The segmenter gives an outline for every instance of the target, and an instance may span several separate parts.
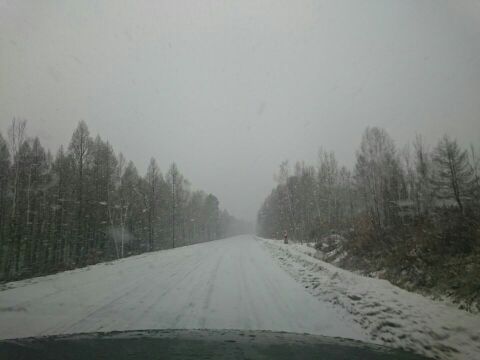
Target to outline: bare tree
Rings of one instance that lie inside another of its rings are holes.
[[[433,159],[436,165],[436,173],[433,181],[437,191],[437,196],[441,198],[454,198],[461,212],[464,212],[464,201],[469,199],[469,190],[471,190],[474,179],[472,166],[469,164],[467,151],[460,148],[456,140],[450,139],[446,134],[439,142],[434,151]]]
[[[85,172],[92,141],[89,135],[88,127],[84,121],[80,121],[72,136],[69,148],[70,153],[73,159],[77,175],[76,196],[77,207],[76,236],[77,237],[75,253],[75,261],[82,263],[86,256],[88,243],[85,237],[85,223],[84,219],[85,211],[84,195],[85,181]]]
[[[9,215],[7,198],[10,173],[10,155],[7,144],[2,135],[0,133],[0,254],[0,273],[4,273],[8,270],[6,266],[8,259],[4,256],[9,254],[10,244],[7,240],[8,229],[7,228]]]
[[[12,218],[14,218],[16,209],[18,192],[18,186],[20,170],[20,162],[18,156],[20,149],[23,144],[25,140],[25,136],[26,120],[19,120],[14,118],[8,131],[10,154],[13,160],[13,167],[14,177],[12,193],[13,198],[12,201],[12,208],[11,213]]]
[[[146,178],[146,183],[148,187],[146,194],[146,203],[148,215],[148,244],[150,252],[154,248],[155,228],[156,216],[159,199],[159,195],[160,190],[159,188],[161,180],[161,175],[155,159],[151,158],[147,171]]]
[[[356,180],[364,199],[372,220],[377,229],[382,229],[389,221],[389,211],[390,201],[397,199],[398,184],[397,183],[399,174],[398,171],[399,167],[397,155],[393,141],[384,129],[375,128],[367,128],[362,138],[360,149],[357,153],[357,161],[355,169]]]
[[[280,186],[281,192],[280,201],[281,207],[281,211],[284,216],[287,220],[288,227],[291,232],[295,233],[296,229],[295,218],[295,214],[292,196],[290,188],[288,184],[289,174],[289,166],[288,161],[285,160],[280,164],[278,173],[274,177],[274,178]]]

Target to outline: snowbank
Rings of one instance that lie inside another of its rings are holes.
[[[370,336],[371,341],[379,341],[383,344],[395,347],[408,349],[420,354],[440,359],[480,359],[480,316],[465,312],[451,305],[435,301],[420,295],[403,290],[384,280],[365,277],[336,267],[314,257],[316,250],[305,244],[295,244],[285,245],[279,241],[261,239],[264,245],[291,276],[304,285],[305,289],[322,301],[330,302],[346,310],[353,318]]]

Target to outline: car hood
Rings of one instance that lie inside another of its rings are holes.
[[[427,359],[418,355],[399,350],[352,340],[314,335],[267,331],[235,330],[143,330],[139,331],[120,331],[105,333],[90,333],[5,340],[0,341],[0,359],[63,359],[81,360],[104,359],[128,360],[167,359],[323,359],[327,360],[340,359],[400,359],[407,360]]]

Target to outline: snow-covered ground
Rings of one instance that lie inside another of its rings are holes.
[[[322,302],[326,302],[346,311],[350,314],[352,320],[361,326],[372,341],[378,341],[389,346],[406,348],[427,356],[442,359],[480,359],[480,316],[468,313],[458,309],[454,306],[429,299],[418,294],[408,292],[397,287],[384,280],[365,277],[336,267],[313,257],[315,250],[305,245],[295,244],[284,245],[282,241],[260,239],[279,264],[309,292]]]
[[[264,246],[264,242],[248,235],[147,254],[44,277],[10,283],[0,293],[0,338],[9,338],[68,333],[136,329],[195,328],[261,330],[273,330],[338,336],[367,341],[369,337],[358,323],[354,322],[348,310],[327,301],[320,301],[305,290],[303,285],[297,282],[282,269]]]

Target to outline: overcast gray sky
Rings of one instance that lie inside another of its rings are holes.
[[[173,160],[194,186],[216,194],[224,207],[239,217],[254,219],[259,205],[273,186],[273,173],[283,159],[314,161],[320,146],[335,151],[341,163],[352,166],[363,129],[370,124],[385,127],[400,147],[420,132],[433,144],[445,131],[466,143],[480,143],[480,5],[478,1],[407,0],[227,1],[37,1],[0,1],[0,129],[4,134],[13,116],[28,119],[28,134],[39,136],[44,144],[54,151],[61,144],[67,144],[78,120],[85,120],[94,136],[98,132],[144,172],[151,156],[156,157],[164,173]]]

